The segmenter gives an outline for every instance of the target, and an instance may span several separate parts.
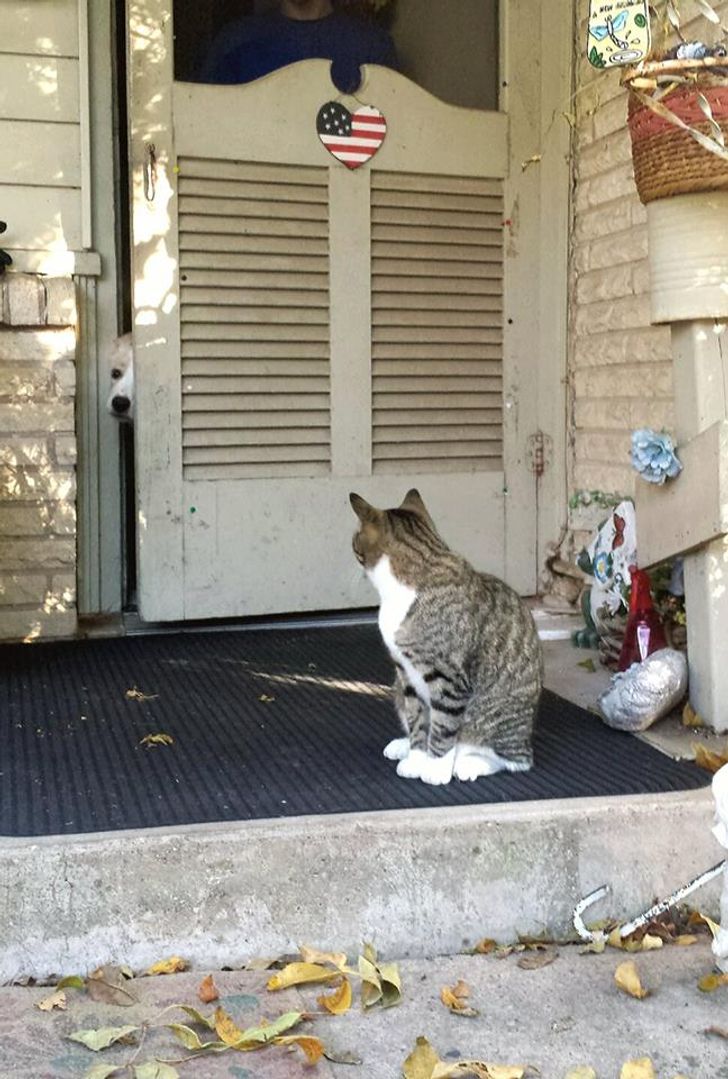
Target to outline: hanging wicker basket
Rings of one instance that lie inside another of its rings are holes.
[[[669,61],[650,63],[628,73],[624,80],[629,90],[628,120],[636,185],[642,204],[676,195],[728,189],[728,159],[706,148],[681,123],[711,139],[715,140],[715,124],[719,125],[728,146],[728,78],[710,73],[710,67],[696,68],[696,61]],[[648,81],[690,77],[689,83],[681,82],[660,97],[654,106],[649,105],[656,100],[639,88]],[[713,125],[701,107],[699,94],[708,102],[713,118]]]

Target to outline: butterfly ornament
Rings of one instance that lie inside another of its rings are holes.
[[[648,0],[590,0],[588,27],[587,56],[592,66],[602,69],[617,65],[634,64],[644,59],[650,50],[651,41]]]

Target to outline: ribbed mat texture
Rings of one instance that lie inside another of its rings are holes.
[[[503,774],[439,788],[396,777],[395,764],[382,758],[382,747],[400,732],[388,691],[393,671],[375,625],[342,625],[337,627],[196,633],[0,647],[0,835],[31,836],[317,814],[655,792],[697,788],[708,784],[710,776],[690,763],[675,762],[633,737],[607,729],[599,719],[550,693],[544,693],[535,743],[536,764],[530,773]],[[144,745],[144,737],[169,734],[173,744]]]

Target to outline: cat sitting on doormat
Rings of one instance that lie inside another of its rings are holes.
[[[417,490],[412,489],[398,508],[381,510],[353,492],[349,500],[361,524],[353,539],[353,552],[380,595],[379,629],[396,667],[395,706],[407,736],[392,740],[383,750],[386,758],[398,761],[397,775],[442,785],[454,778],[469,781],[501,770],[524,771],[532,767],[532,731],[542,685],[541,647],[532,615],[516,591],[496,577],[476,571],[464,558],[451,551],[439,534]]]

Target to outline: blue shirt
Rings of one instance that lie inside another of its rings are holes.
[[[310,20],[289,19],[280,13],[244,17],[224,27],[214,40],[209,53],[200,67],[196,81],[218,84],[237,84],[252,81],[284,66],[307,59],[330,59],[332,63],[332,78],[339,91],[354,92],[360,84],[360,64],[377,64],[393,68],[397,67],[396,53],[391,38],[382,28],[375,24],[344,13],[335,12],[320,19]]]

